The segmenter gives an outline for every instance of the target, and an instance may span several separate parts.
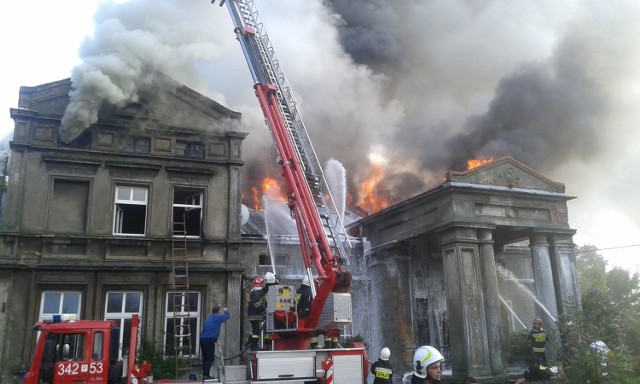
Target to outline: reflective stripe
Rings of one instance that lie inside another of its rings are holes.
[[[380,367],[376,367],[375,370],[375,376],[376,378],[389,379],[393,371],[387,368]]]

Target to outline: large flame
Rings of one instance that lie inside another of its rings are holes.
[[[287,200],[286,194],[282,190],[277,180],[267,177],[263,179],[263,180],[260,186],[258,187],[255,186],[251,188],[252,200],[251,204],[255,210],[261,211],[264,209],[262,205],[262,197],[265,196],[270,200],[283,201]]]
[[[471,159],[467,161],[467,170],[471,170],[478,167],[491,162],[495,159],[491,158],[487,158],[489,159]]]
[[[359,186],[357,206],[368,213],[374,213],[386,208],[390,205],[390,197],[382,188],[381,183],[384,178],[384,165],[372,162],[369,175]]]

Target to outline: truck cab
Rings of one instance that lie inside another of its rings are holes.
[[[30,365],[24,376],[24,384],[102,383],[107,384],[118,383],[123,375],[123,362],[118,360],[119,334],[120,330],[117,322],[96,320],[61,321],[60,316],[54,316],[54,321],[40,321],[32,328],[36,332],[37,344]]]

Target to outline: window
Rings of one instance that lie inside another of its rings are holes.
[[[68,291],[44,291],[42,294],[40,314],[40,320],[46,320],[50,321],[53,320],[53,315],[61,315],[74,316],[78,319],[80,319],[81,300],[82,295],[80,292]]]
[[[146,226],[146,218],[148,191],[146,187],[120,186],[116,186],[114,228],[114,234],[131,235],[144,235]]]
[[[97,361],[103,360],[102,359],[103,354],[104,338],[104,333],[102,332],[96,332],[93,336],[92,356],[92,360]]]
[[[50,206],[49,229],[55,232],[76,233],[85,233],[88,200],[90,184],[86,181],[58,180],[54,180],[53,195]]]
[[[179,355],[185,356],[188,345],[188,339],[184,335],[191,335],[191,355],[196,356],[199,349],[200,309],[200,292],[177,293],[174,298],[173,292],[168,292],[165,309],[165,324],[164,333],[165,337],[164,341],[165,355],[169,355],[174,353],[174,343],[179,342],[178,351]],[[175,322],[179,338],[174,335],[174,324]]]
[[[174,224],[174,236],[183,235],[179,232],[184,228],[186,235],[193,237],[200,237],[202,224],[202,206],[203,194],[201,190],[181,188],[174,188],[173,202],[173,206],[172,210],[174,223],[182,223],[184,220],[184,227]]]
[[[132,314],[137,314],[141,316],[142,312],[142,302],[143,296],[142,292],[134,292],[107,292],[105,306],[105,319],[115,321],[120,324],[119,343],[120,347],[118,357],[122,357],[122,349],[130,347]]]
[[[124,152],[132,153],[145,154],[150,154],[151,143],[150,138],[146,137],[134,137],[128,136],[126,137],[122,137],[120,141],[120,150]]]
[[[204,145],[200,143],[189,142],[176,140],[176,156],[182,157],[197,158],[201,159],[204,158]]]

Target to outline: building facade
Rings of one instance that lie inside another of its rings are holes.
[[[242,276],[245,270],[241,257],[240,191],[242,162],[242,143],[247,134],[235,130],[241,115],[167,78],[150,93],[141,95],[140,101],[120,108],[102,107],[98,120],[68,144],[60,140],[61,119],[69,102],[70,79],[20,89],[19,107],[10,110],[15,126],[8,171],[8,189],[3,202],[4,225],[0,234],[0,382],[9,383],[28,365],[35,339],[31,326],[39,320],[51,320],[54,313],[82,319],[110,319],[120,322],[125,330],[133,314],[141,316],[141,338],[160,349],[172,346],[174,316],[187,314],[195,336],[214,305],[226,305],[237,320],[242,310]],[[188,262],[189,286],[174,297],[175,279],[171,258],[176,256],[176,237],[185,243]],[[223,352],[236,352],[241,342],[241,323],[231,320],[223,331]],[[193,356],[197,358],[199,350],[197,336],[190,341]],[[127,345],[128,334],[124,331],[120,341]]]
[[[470,375],[493,382],[507,379],[510,363],[509,337],[529,326],[535,317],[542,317],[552,337],[547,349],[548,358],[553,362],[561,343],[555,320],[563,314],[581,308],[572,237],[576,230],[569,227],[567,201],[574,197],[566,195],[564,185],[550,180],[512,158],[503,158],[469,171],[449,173],[445,182],[433,189],[351,224],[351,230],[360,234],[363,244],[369,243],[363,254],[369,287],[369,315],[370,343],[374,352],[385,346],[397,352],[392,358],[395,366],[410,372],[413,350],[421,345],[433,345],[446,355],[446,373],[457,380]]]

